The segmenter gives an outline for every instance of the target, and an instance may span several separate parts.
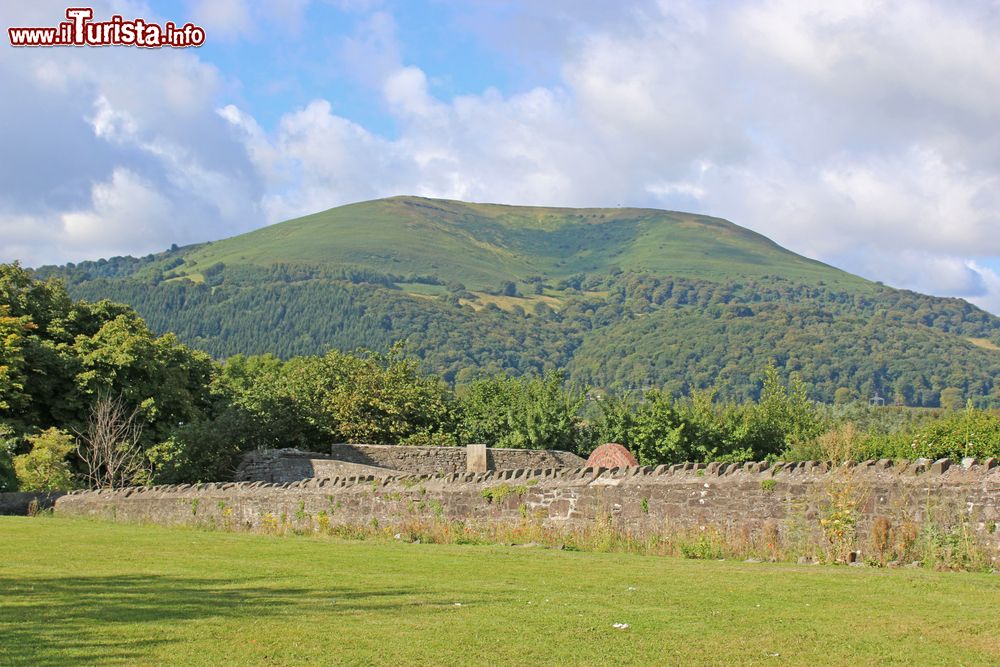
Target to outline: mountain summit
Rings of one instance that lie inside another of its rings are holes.
[[[695,214],[640,208],[567,208],[512,206],[401,196],[338,207],[207,245],[192,253],[188,262],[200,267],[217,263],[265,266],[284,262],[322,266],[357,266],[390,273],[434,274],[446,281],[457,280],[472,289],[491,289],[504,282],[537,276],[558,280],[580,273],[635,272],[714,280],[773,275],[808,284],[824,283],[862,290],[868,281],[790,252],[764,236],[724,220]]]

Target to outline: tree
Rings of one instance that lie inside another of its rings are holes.
[[[834,404],[839,405],[844,405],[850,403],[853,399],[853,393],[848,387],[838,387],[834,394]]]
[[[144,447],[166,437],[178,423],[196,420],[209,406],[209,385],[215,369],[208,355],[182,346],[173,335],[156,337],[131,307],[106,301],[94,303],[72,300],[59,280],[37,281],[17,264],[0,265],[0,404],[0,415],[19,433],[33,433],[53,426],[78,431],[84,429],[95,401],[103,394],[121,396],[130,406],[142,408]]]
[[[673,463],[691,460],[692,443],[691,430],[685,422],[668,394],[655,390],[651,390],[645,393],[643,402],[637,412],[634,424],[630,430],[627,444],[633,451],[640,463],[644,465],[663,463]]]
[[[152,478],[156,483],[193,483],[231,480],[241,453],[254,448],[254,420],[238,409],[226,409],[214,418],[182,425],[166,440],[151,447],[147,453],[150,461]],[[285,446],[296,443],[282,443],[277,446]],[[307,449],[318,449],[314,445]]]
[[[121,396],[112,398],[106,395],[98,398],[92,407],[85,432],[79,434],[78,453],[83,464],[83,475],[88,487],[95,489],[110,489],[121,488],[145,482],[149,479],[150,471],[141,443],[143,427],[138,407],[129,408]]]
[[[940,406],[945,409],[950,410],[957,410],[963,408],[964,402],[961,390],[955,387],[947,387],[940,392]]]
[[[598,397],[597,404],[600,413],[592,427],[591,434],[591,444],[595,446],[611,442],[621,444],[627,448],[630,448],[631,431],[635,421],[636,408],[634,402],[629,395],[617,396],[609,394]]]
[[[402,345],[395,345],[387,355],[362,350],[352,355],[333,350],[322,357],[293,359],[284,366],[282,372],[288,395],[311,425],[331,438],[349,442],[385,444],[455,444],[455,406],[450,390],[440,378],[421,374],[414,359],[405,357]]]
[[[776,367],[771,363],[765,369],[760,399],[756,407],[755,419],[759,420],[764,428],[773,428],[782,434],[785,443],[792,444],[808,441],[818,436],[825,430],[822,418],[813,402],[809,400],[805,386],[796,372],[792,374],[787,389],[782,383]],[[781,450],[780,446],[772,451],[760,452],[764,454],[778,454]]]
[[[23,391],[26,378],[23,348],[25,344],[25,333],[30,329],[28,317],[10,317],[10,306],[0,303],[0,415],[7,411],[21,408],[27,398]]]
[[[504,375],[473,383],[461,399],[462,427],[463,436],[468,441],[483,442],[491,446],[516,448],[576,450],[581,440],[581,425],[579,413],[585,399],[583,394],[564,387],[565,373],[551,372],[542,377],[513,379]]]
[[[74,476],[66,457],[76,449],[76,444],[70,434],[55,428],[49,428],[41,433],[27,438],[32,448],[28,453],[13,457],[13,462],[20,489],[26,491],[46,491],[69,490],[77,486]]]
[[[75,382],[87,408],[85,419],[89,417],[90,405],[104,395],[117,395],[130,406],[139,408],[140,419],[145,422],[143,432],[144,447],[167,438],[177,424],[193,421],[204,415],[210,406],[209,388],[216,369],[207,354],[194,351],[179,343],[173,334],[155,337],[141,318],[132,311],[105,321],[91,337],[78,337],[72,348],[80,369],[76,374]]]
[[[17,477],[14,469],[13,460],[13,453],[16,442],[13,437],[14,433],[12,429],[6,425],[0,424],[0,492],[16,491],[18,486]]]

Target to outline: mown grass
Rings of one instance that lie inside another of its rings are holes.
[[[46,518],[0,518],[0,664],[526,664],[996,664],[1000,659],[1000,577],[994,575],[705,561],[525,548],[338,541],[324,538],[280,537]]]

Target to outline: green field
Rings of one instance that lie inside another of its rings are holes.
[[[1000,575],[703,561],[509,547],[457,546],[340,541],[303,537],[279,537],[99,523],[68,519],[0,517],[0,665],[76,664],[626,664],[997,664],[1000,660]]]

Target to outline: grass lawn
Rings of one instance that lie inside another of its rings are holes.
[[[307,537],[282,537],[110,524],[68,519],[0,517],[0,665],[87,664],[461,664],[1000,664],[1000,575],[703,561],[523,548],[356,542]]]

